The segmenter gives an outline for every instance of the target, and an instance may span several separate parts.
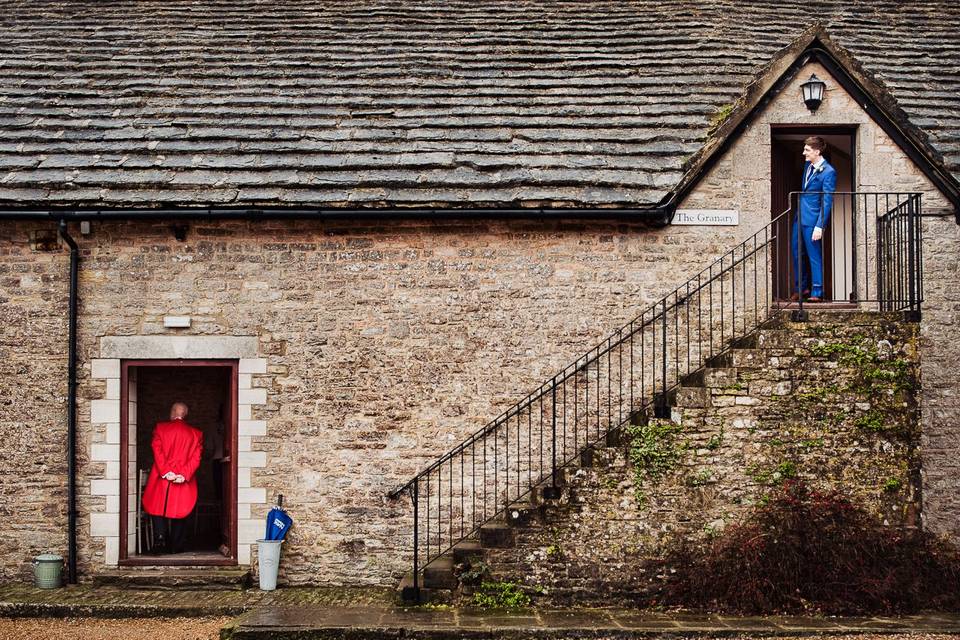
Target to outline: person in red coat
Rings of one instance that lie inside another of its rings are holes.
[[[154,530],[154,553],[169,552],[178,553],[184,550],[186,529],[184,521],[194,508],[198,492],[195,474],[200,464],[203,442],[202,432],[184,421],[188,413],[188,406],[180,401],[171,406],[169,421],[158,422],[153,432],[152,445],[154,461],[142,499],[144,510],[151,516]]]

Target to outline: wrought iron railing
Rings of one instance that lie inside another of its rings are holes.
[[[668,415],[668,393],[690,374],[783,309],[794,309],[801,319],[804,313],[803,292],[797,289],[790,245],[791,234],[796,234],[791,215],[801,194],[790,194],[792,207],[636,317],[419,473],[416,477],[390,494],[393,499],[406,492],[411,497],[414,589],[419,587],[418,571],[526,496],[539,484],[557,490],[557,473],[611,431],[627,424],[635,413],[652,408],[657,416]],[[831,230],[823,240],[828,258],[824,296],[859,308],[882,310],[918,310],[921,299],[920,193],[834,193]]]

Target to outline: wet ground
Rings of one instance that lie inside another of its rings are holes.
[[[268,593],[257,589],[235,590],[133,589],[86,585],[46,591],[23,585],[0,586],[0,639],[111,640],[122,638],[168,640],[221,638],[269,640],[320,638],[344,638],[370,640],[510,639],[565,640],[576,638],[604,639],[737,637],[742,638],[827,636],[834,638],[925,640],[960,639],[960,614],[940,613],[902,617],[867,617],[787,616],[741,617],[675,612],[592,609],[568,610],[484,611],[443,607],[400,607],[394,590],[370,588],[284,588]]]

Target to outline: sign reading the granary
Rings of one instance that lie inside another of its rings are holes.
[[[729,226],[737,226],[739,223],[739,210],[690,209],[678,209],[675,214],[672,224],[677,225]]]

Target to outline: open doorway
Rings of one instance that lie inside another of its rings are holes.
[[[145,360],[122,362],[121,374],[121,505],[127,508],[121,512],[121,539],[127,542],[121,546],[121,564],[190,564],[236,564],[236,461],[233,453],[236,449],[237,361]],[[154,555],[156,542],[150,517],[142,510],[141,498],[154,459],[152,443],[155,424],[168,420],[173,402],[183,402],[190,408],[186,422],[202,432],[204,445],[200,465],[195,474],[197,482],[197,501],[191,513],[180,521],[185,533],[185,547],[181,553]]]
[[[783,126],[772,129],[771,184],[771,218],[774,219],[792,206],[797,206],[796,198],[790,203],[790,193],[802,191],[804,159],[802,155],[803,139],[813,135],[822,136],[828,144],[823,156],[837,171],[836,197],[828,228],[824,230],[823,251],[824,300],[836,302],[855,302],[855,218],[851,198],[839,194],[854,191],[855,127],[843,126],[819,127],[815,128]],[[793,277],[791,259],[790,238],[792,227],[792,217],[781,221],[776,230],[776,261],[773,265],[773,279],[775,298],[786,301],[792,291],[790,284]]]

